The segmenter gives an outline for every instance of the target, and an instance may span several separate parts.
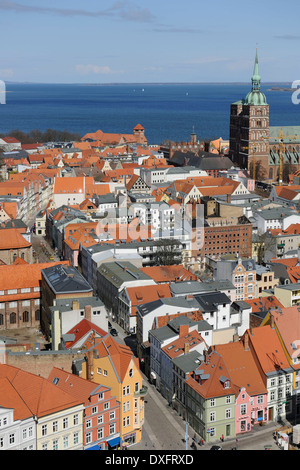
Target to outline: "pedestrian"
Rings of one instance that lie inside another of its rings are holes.
[[[224,441],[224,435],[222,433],[221,440],[223,443]]]

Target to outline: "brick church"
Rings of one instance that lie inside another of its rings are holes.
[[[231,104],[230,121],[230,144],[229,155],[232,161],[237,164],[240,168],[247,169],[252,177],[256,179],[267,180],[274,182],[278,181],[279,176],[280,156],[280,144],[283,151],[283,174],[292,173],[300,168],[300,126],[278,127],[270,127],[269,122],[269,106],[265,95],[261,90],[261,78],[259,72],[258,55],[256,50],[255,64],[252,79],[252,88],[245,98]]]

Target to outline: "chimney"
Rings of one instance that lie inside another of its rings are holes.
[[[227,203],[231,203],[231,194],[227,194]]]
[[[91,317],[92,307],[90,305],[86,305],[84,309],[85,315],[85,319],[89,321],[91,321]]]
[[[239,336],[236,332],[233,336],[233,342],[238,342],[239,340]]]
[[[80,307],[79,302],[78,300],[73,300],[72,303],[72,309],[75,310],[79,310]]]
[[[184,346],[184,354],[188,354],[190,351],[190,345],[189,343],[185,343]]]
[[[87,352],[87,380],[93,380],[93,376],[94,374],[93,370],[94,366],[94,355],[93,350],[91,350]]]
[[[179,336],[180,338],[186,336],[189,332],[189,325],[180,325],[179,328]]]

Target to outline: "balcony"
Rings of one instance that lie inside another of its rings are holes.
[[[134,396],[136,397],[140,397],[141,398],[147,395],[148,391],[148,387],[143,385],[139,390],[134,392]]]

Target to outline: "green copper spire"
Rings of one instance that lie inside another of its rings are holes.
[[[256,50],[256,54],[255,61],[254,70],[252,78],[252,90],[257,89],[255,90],[260,89],[260,86],[261,78],[259,74],[258,56],[257,49]]]
[[[267,105],[266,98],[264,94],[260,91],[260,87],[261,79],[259,72],[258,57],[258,53],[256,48],[256,53],[255,60],[254,69],[252,77],[252,89],[250,93],[246,96],[245,103],[243,104],[252,105]]]

